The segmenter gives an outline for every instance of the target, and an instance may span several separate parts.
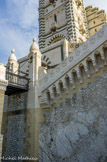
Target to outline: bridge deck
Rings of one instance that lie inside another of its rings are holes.
[[[21,92],[28,91],[29,87],[29,79],[27,77],[15,74],[14,74],[10,72],[6,72],[6,80],[8,80],[8,85],[6,90],[5,95],[12,95],[10,94]]]

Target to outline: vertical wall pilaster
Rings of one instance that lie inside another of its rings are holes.
[[[0,156],[1,158],[2,150],[2,146],[3,136],[1,131],[2,123],[3,112],[4,102],[4,97],[7,85],[8,85],[8,81],[6,80],[5,79],[6,68],[5,68],[3,64],[0,64]]]
[[[26,114],[26,121],[27,125],[26,132],[27,138],[26,136],[25,142],[27,147],[25,148],[28,148],[24,150],[25,154],[30,157],[33,157],[38,159],[38,148],[39,148],[38,144],[38,140],[39,124],[41,120],[42,109],[41,111],[40,107],[38,94],[39,82],[39,72],[41,65],[41,54],[39,49],[36,43],[36,41],[37,40],[33,39],[33,43],[30,49],[29,58],[29,63],[30,61],[29,68],[29,76],[30,80],[29,85],[28,98]]]

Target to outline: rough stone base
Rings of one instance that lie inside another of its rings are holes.
[[[3,140],[3,136],[4,135],[0,134],[0,162],[1,162],[2,152],[2,146]]]
[[[39,162],[107,162],[107,71],[105,71],[100,75],[102,76],[97,77],[92,83],[88,83],[86,87],[84,88],[79,89],[79,91],[71,96],[71,98],[66,99],[64,103],[61,103],[54,107],[53,111],[49,113],[45,114],[47,118],[47,122],[40,125],[40,129],[39,142],[40,146],[39,153]]]
[[[23,161],[17,159],[22,156],[23,157],[25,156],[24,151],[24,150],[26,146],[24,140],[26,137],[25,129],[26,127],[26,93],[16,93],[18,94],[14,94],[8,97],[8,99],[6,99],[7,103],[8,104],[5,104],[6,107],[4,108],[3,121],[2,131],[4,136],[3,141],[3,146],[2,157],[4,157],[3,161],[6,161],[6,159],[10,158],[9,161],[9,162],[17,160],[19,162]]]

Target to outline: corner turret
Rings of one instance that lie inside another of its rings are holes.
[[[28,56],[29,58],[29,77],[33,84],[34,84],[34,82],[38,80],[38,77],[39,67],[41,67],[41,54],[38,46],[36,42],[36,38],[33,38],[33,43],[30,48],[30,52]]]
[[[18,65],[17,59],[15,55],[15,50],[13,48],[11,51],[11,54],[8,60],[7,67],[7,71],[17,74],[18,70],[19,63]]]
[[[39,79],[39,75],[41,67],[41,53],[38,46],[36,42],[36,38],[33,38],[33,43],[30,48],[30,52],[28,56],[29,60],[29,80],[30,78],[29,86],[29,90],[30,88],[28,95],[28,108],[38,108],[40,107],[38,97],[38,93]]]
[[[39,48],[36,42],[36,38],[33,38],[33,43],[30,48],[30,52],[40,51],[39,50]]]

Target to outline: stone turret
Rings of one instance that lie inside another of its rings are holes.
[[[29,82],[29,86],[27,108],[27,121],[25,121],[29,124],[30,122],[30,125],[27,130],[27,132],[30,132],[30,137],[28,134],[27,140],[31,147],[29,147],[30,156],[33,157],[38,158],[38,140],[39,124],[41,120],[41,112],[39,100],[39,75],[41,67],[41,54],[38,46],[36,42],[36,41],[35,37],[33,40],[33,44],[31,45],[30,50],[28,57],[29,61],[29,77],[30,81]],[[28,148],[27,149],[28,151]]]
[[[99,8],[94,7],[90,5],[85,8],[86,12],[86,13],[88,24],[89,35],[92,36],[93,35],[107,23],[107,16],[105,11],[103,10],[99,10]]]
[[[36,38],[33,38],[33,43],[30,48],[29,59],[29,77],[31,81],[33,84],[34,85],[37,80],[38,82],[38,76],[39,68],[41,65],[41,54],[38,46],[36,42]]]
[[[10,72],[15,73],[17,74],[18,70],[19,63],[18,65],[17,59],[15,55],[15,50],[13,48],[11,51],[11,54],[8,60],[7,66],[7,70]]]
[[[30,48],[30,53],[37,51],[39,51],[39,48],[36,42],[36,38],[33,38],[33,43]]]
[[[28,56],[29,58],[29,75],[30,81],[29,86],[30,90],[29,93],[28,108],[34,107],[32,108],[38,107],[39,103],[38,102],[38,94],[37,96],[38,92],[38,86],[39,74],[39,70],[41,66],[41,54],[38,46],[36,42],[36,38],[33,38],[33,43],[30,48],[30,52]],[[36,94],[36,95],[33,94],[37,93]],[[35,97],[37,98],[34,98]]]

